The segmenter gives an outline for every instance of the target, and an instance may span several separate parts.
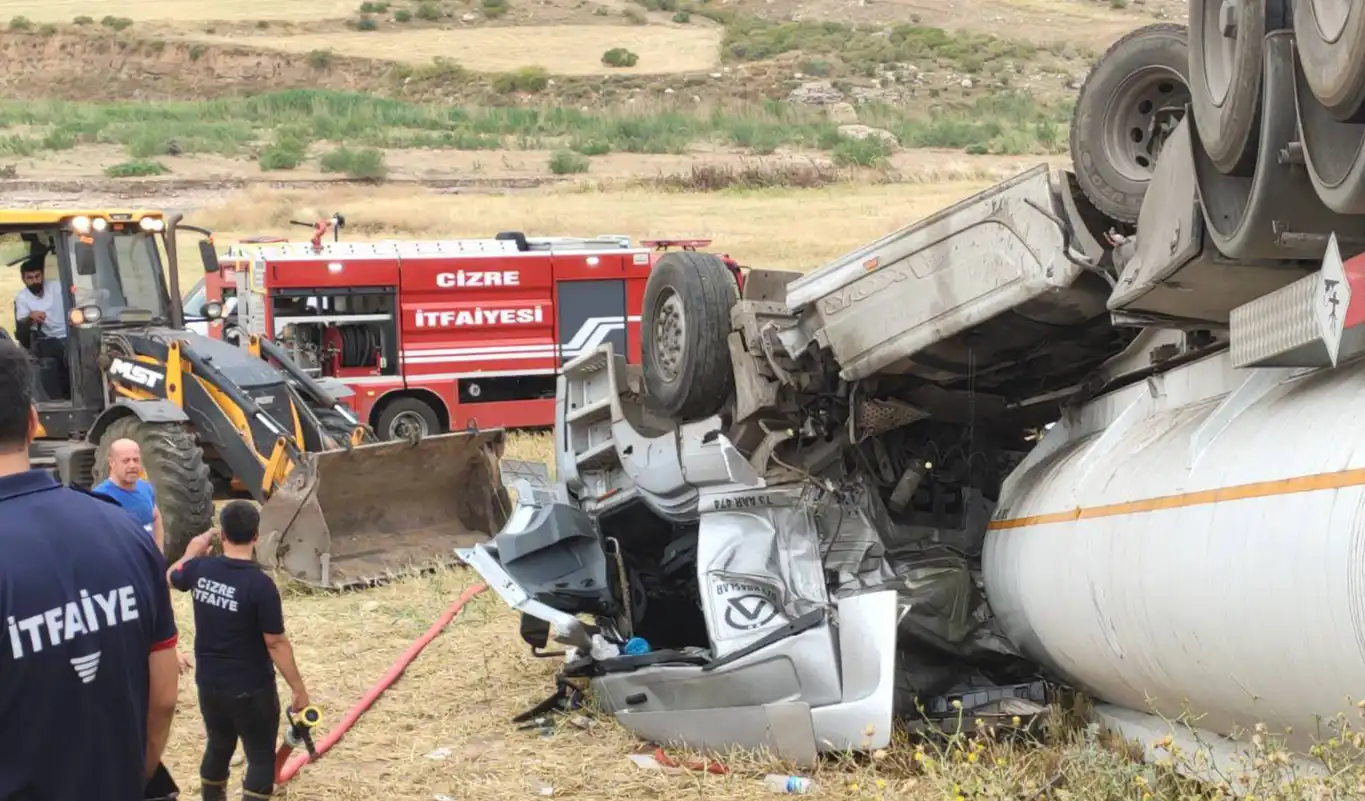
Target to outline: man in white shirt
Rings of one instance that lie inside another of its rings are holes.
[[[61,283],[55,279],[46,279],[42,256],[36,256],[21,267],[21,275],[25,288],[18,293],[15,300],[16,331],[19,340],[39,359],[53,358],[61,365],[61,389],[64,397],[69,381],[66,354],[67,318]]]

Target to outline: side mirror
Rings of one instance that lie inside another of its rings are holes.
[[[77,274],[83,276],[94,276],[97,272],[97,265],[95,251],[96,235],[86,234],[79,234],[74,245],[75,265]]]
[[[215,273],[219,272],[220,268],[217,255],[211,240],[201,240],[199,243],[200,254],[204,272],[207,273]]]
[[[208,301],[201,306],[200,313],[202,317],[209,321],[220,319],[223,314],[223,304],[216,301]]]

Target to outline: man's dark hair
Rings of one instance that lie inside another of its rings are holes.
[[[0,337],[0,452],[8,452],[27,447],[32,396],[32,370],[27,353],[8,337]]]
[[[250,544],[257,534],[259,523],[259,513],[253,504],[245,500],[234,500],[223,507],[219,516],[222,535],[228,542],[239,545]]]

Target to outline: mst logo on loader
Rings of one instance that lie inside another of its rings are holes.
[[[437,273],[436,283],[439,288],[520,287],[520,276],[518,271],[462,271]]]
[[[110,375],[150,390],[156,389],[164,379],[164,374],[157,369],[120,358],[115,358],[108,369]]]

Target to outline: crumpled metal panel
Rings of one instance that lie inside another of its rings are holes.
[[[1043,295],[1070,286],[1089,264],[1084,254],[1072,247],[1065,212],[1053,190],[1062,183],[1052,181],[1047,164],[1038,166],[839,259],[788,286],[787,306],[802,313],[801,328],[836,357],[844,381],[862,379],[893,363]]]

